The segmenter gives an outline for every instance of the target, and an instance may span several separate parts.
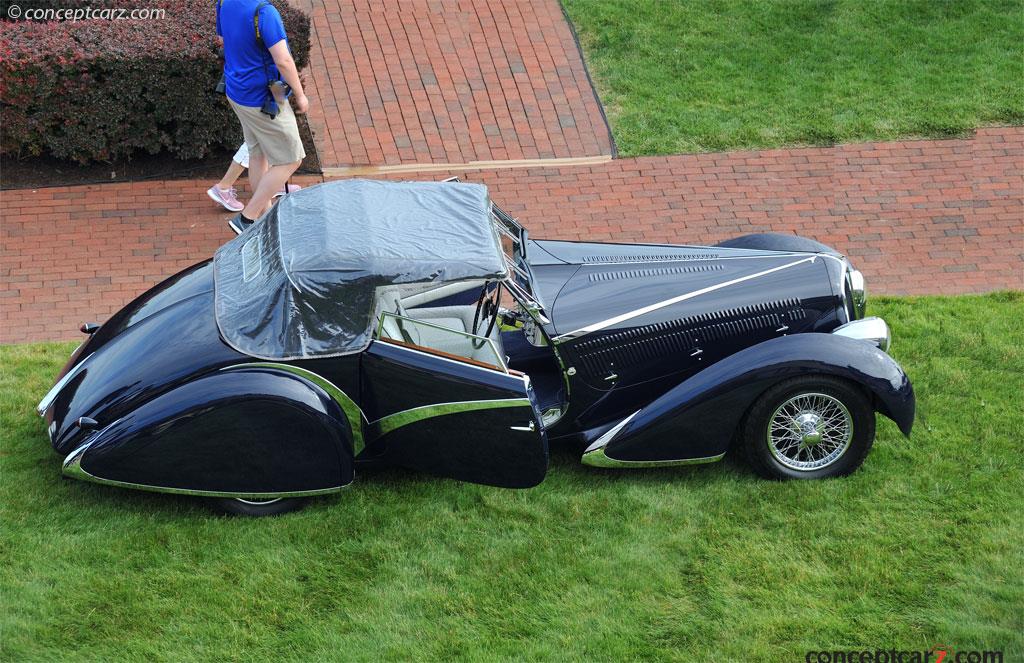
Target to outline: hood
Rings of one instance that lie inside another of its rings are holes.
[[[675,245],[634,245],[554,241],[531,242],[529,257],[535,285],[552,322],[548,333],[562,341],[589,334],[663,323],[697,316],[721,317],[722,311],[741,310],[776,300],[782,308],[793,307],[798,300],[800,308],[813,308],[818,315],[827,314],[840,303],[836,284],[842,265],[840,258],[823,254]]]
[[[210,262],[206,261],[180,273],[149,290],[113,316],[77,350],[63,372],[56,393],[49,394],[45,413],[52,444],[59,453],[68,454],[90,431],[80,429],[78,422],[81,417],[93,418],[100,428],[110,424],[138,405],[202,373],[236,362],[244,356],[230,349],[219,337],[213,315],[213,283]]]

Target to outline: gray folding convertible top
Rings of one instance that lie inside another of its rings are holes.
[[[260,223],[218,249],[214,259],[216,320],[224,341],[242,353],[266,359],[296,359],[357,353],[368,347],[374,326],[375,292],[381,286],[503,278],[507,269],[496,230],[492,224],[488,194],[484,185],[452,182],[390,182],[366,180],[348,180],[315,185],[284,197]]]

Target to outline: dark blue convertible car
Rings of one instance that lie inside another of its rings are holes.
[[[750,235],[715,246],[647,245],[535,240],[515,220],[491,203],[484,185],[455,182],[386,182],[351,180],[313,186],[284,198],[261,222],[220,248],[213,259],[189,268],[148,291],[100,326],[82,325],[88,335],[39,406],[66,475],[113,486],[212,497],[227,510],[254,516],[288,511],[307,497],[334,492],[350,484],[363,463],[396,464],[466,481],[505,487],[530,487],[544,480],[550,440],[577,445],[583,463],[607,469],[670,466],[714,462],[735,448],[758,474],[771,478],[820,478],[848,474],[862,463],[874,440],[876,411],[888,416],[908,435],[914,419],[914,395],[905,373],[886,353],[890,332],[882,319],[866,317],[863,278],[840,253],[811,240],[781,235]]]

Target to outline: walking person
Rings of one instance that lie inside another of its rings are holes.
[[[219,182],[207,190],[207,195],[214,201],[229,211],[236,212],[242,211],[244,206],[237,198],[237,192],[234,185],[237,180],[249,167],[249,150],[244,142],[236,152],[226,172]],[[301,186],[286,182],[285,187],[274,194],[274,198],[300,190]]]
[[[305,155],[293,111],[288,99],[289,87],[295,106],[295,112],[306,113],[309,103],[288,45],[285,29],[278,10],[266,0],[221,0],[217,6],[217,34],[223,38],[225,63],[225,91],[230,105],[241,123],[246,146],[249,152],[249,176],[252,192],[252,198],[229,224],[236,233],[240,233],[250,226],[267,210],[274,195],[281,190],[300,164]]]

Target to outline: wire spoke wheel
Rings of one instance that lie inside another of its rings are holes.
[[[252,499],[234,498],[239,502],[247,505],[258,506],[266,506],[278,502],[283,498],[256,499]]]
[[[270,516],[282,514],[299,509],[307,500],[303,498],[277,497],[270,498],[217,498],[212,501],[221,510],[230,514],[253,517]]]
[[[784,401],[769,418],[766,434],[768,448],[777,462],[792,470],[804,472],[822,469],[831,465],[841,458],[850,446],[854,432],[853,419],[847,407],[836,397],[822,393],[798,393]]]

